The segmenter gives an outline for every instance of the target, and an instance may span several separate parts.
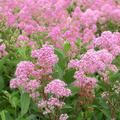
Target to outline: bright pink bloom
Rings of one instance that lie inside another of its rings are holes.
[[[70,89],[68,89],[66,88],[67,84],[66,84],[62,81],[58,79],[54,80],[47,85],[44,90],[45,93],[50,93],[54,94],[59,97],[65,96],[66,97],[70,96],[71,94],[71,93]]]
[[[22,76],[27,77],[31,74],[34,69],[35,66],[32,62],[28,61],[21,61],[17,66],[17,68],[15,74],[17,77]]]
[[[100,37],[94,39],[93,41],[94,47],[97,47],[108,50],[109,52],[115,56],[119,55],[120,53],[120,33],[117,32],[113,33],[109,31],[106,31],[102,33]]]
[[[42,67],[42,68],[45,74],[46,73],[47,74],[52,72],[52,69],[54,65],[58,62],[58,58],[57,55],[54,54],[54,48],[52,46],[48,45],[44,45],[41,49],[35,50],[32,51],[32,56],[33,58],[37,58],[37,64]]]

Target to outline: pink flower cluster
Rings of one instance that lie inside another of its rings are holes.
[[[37,63],[34,63],[30,61],[21,61],[17,66],[15,74],[16,78],[10,81],[10,87],[13,88],[23,87],[25,90],[31,94],[33,94],[33,93],[36,89],[40,87],[40,80],[43,78],[41,77],[47,74],[52,73],[53,66],[57,63],[58,59],[56,55],[54,53],[54,49],[51,47],[53,46],[45,45],[44,44],[43,48],[36,50],[32,51],[32,57],[35,58],[37,57],[38,59],[37,58]],[[45,65],[44,63],[45,61]]]
[[[108,71],[108,69],[116,71],[118,69],[113,65],[112,64],[113,59],[114,59],[113,55],[106,50],[105,49],[97,51],[96,51],[92,49],[88,50],[84,55],[82,55],[80,60],[71,60],[69,64],[68,63],[69,68],[74,68],[78,70],[75,73],[74,78],[76,79],[75,84],[76,85],[82,87],[84,87],[89,84],[92,87],[90,88],[94,88],[96,85],[97,80],[95,78],[87,77],[88,76],[91,74],[98,73],[103,76],[104,80],[107,80],[107,75],[106,71]],[[115,70],[113,69],[110,68],[115,68]]]
[[[51,93],[56,95],[54,96],[60,97],[65,96],[63,97],[67,97],[71,95],[71,91],[68,89],[64,87],[68,85],[64,83],[64,82],[57,79],[51,82],[45,87],[45,91],[43,92],[47,93]]]
[[[23,35],[19,35],[16,41],[16,46],[19,47],[23,47],[28,46],[34,49],[36,45],[36,41],[31,40],[28,36]]]
[[[31,55],[32,57],[37,59],[37,63],[35,64],[38,64],[42,69],[45,75],[46,74],[52,73],[52,69],[53,65],[57,63],[58,62],[58,58],[57,55],[54,54],[54,48],[51,46],[45,45],[44,44],[42,48],[37,50],[33,50]]]
[[[6,49],[6,48],[5,44],[1,44],[0,47],[0,58],[1,58],[7,55],[8,54],[5,49]]]
[[[17,76],[22,76],[27,78],[28,77],[29,77],[32,72],[33,71],[35,66],[32,62],[28,61],[22,61],[18,64],[17,65],[17,66],[15,74]]]
[[[1,3],[2,1],[1,9],[3,13],[4,13],[7,18],[7,21],[8,25],[14,25],[25,31],[28,34],[32,34],[32,33],[45,30],[45,26],[46,24],[50,25],[51,23],[54,24],[54,22],[57,23],[62,20],[65,20],[66,13],[65,10],[69,5],[70,4],[70,0],[65,0],[67,1],[62,0],[58,1],[46,0],[47,1],[41,0],[17,0],[19,1],[13,0],[12,2],[8,0],[6,1],[2,0]],[[3,7],[4,6],[6,7]]]
[[[119,22],[120,18],[120,13],[119,15],[120,11],[120,2],[115,0],[74,0],[78,5],[83,7],[84,10],[89,9],[95,10],[99,10],[101,14],[101,20],[105,22],[105,21],[112,20],[118,22]]]
[[[52,94],[50,98],[46,99],[44,98],[38,102],[38,106],[40,109],[44,109],[46,110],[42,113],[46,114],[51,113],[53,110],[54,112],[55,107],[63,108],[61,107],[63,107],[65,103],[63,101],[62,102],[60,98],[63,97],[69,97],[71,94],[71,90],[65,87],[67,87],[67,84],[62,81],[58,79],[56,79],[50,82],[50,83],[46,85],[44,89],[44,93],[50,95],[48,94]]]
[[[16,78],[11,80],[10,83],[10,87],[13,88],[17,88],[21,87],[25,89],[24,90],[31,94],[33,94],[36,90],[37,89],[40,87],[40,81],[35,79],[32,79],[30,78],[32,74],[32,70],[33,72],[34,70],[35,65],[31,62],[27,61],[24,61],[20,62],[17,66],[17,68],[15,74]]]
[[[1,3],[0,7],[1,9],[1,13],[6,17],[8,25],[13,26],[20,29],[27,36],[29,36],[28,38],[22,37],[24,36],[19,36],[19,40],[25,40],[30,39],[27,42],[27,45],[32,46],[35,44],[30,38],[30,34],[46,32],[49,35],[44,38],[49,37],[52,39],[49,42],[59,48],[63,49],[63,47],[64,41],[68,41],[70,43],[71,47],[70,51],[68,53],[69,56],[74,56],[79,53],[79,49],[76,45],[77,40],[80,39],[82,40],[84,44],[88,43],[95,38],[95,34],[98,28],[97,23],[103,24],[104,23],[111,20],[115,22],[119,23],[120,19],[120,2],[115,2],[115,0],[36,0],[20,0],[16,1],[16,0],[11,1],[7,0],[6,1],[2,0]],[[68,13],[67,8],[69,8],[69,6],[74,6],[73,12],[72,10],[71,13]],[[22,44],[25,42],[21,41],[23,42],[18,42],[17,46],[18,45]],[[75,7],[73,3],[77,3]],[[117,46],[116,49],[118,50]]]
[[[47,114],[53,112],[55,108],[55,107],[62,108],[63,107],[65,103],[61,101],[57,98],[53,97],[52,97],[47,100],[43,100],[43,99],[38,102],[38,108],[41,109],[45,109],[43,112],[43,114]]]
[[[95,38],[93,41],[93,46],[96,47],[100,48],[101,49],[105,49],[109,51],[112,55],[116,57],[117,56],[120,54],[120,33],[119,32],[115,32],[113,33],[109,31],[106,31],[102,33],[100,37]]]
[[[27,92],[28,92],[33,99],[38,105],[38,108],[42,110],[44,115],[52,112],[54,112],[55,108],[57,108],[61,109],[64,105],[65,103],[59,98],[67,97],[71,95],[71,93],[70,89],[67,88],[67,84],[62,81],[58,79],[56,79],[50,82],[49,77],[50,77],[50,73],[52,73],[53,66],[58,62],[58,57],[54,54],[54,50],[53,46],[47,45],[43,45],[43,47],[42,48],[37,50],[33,50],[31,56],[32,56],[34,60],[33,61],[35,62],[27,61],[21,61],[17,66],[15,74],[16,78],[12,79],[10,82],[10,88],[14,88],[12,89],[18,88],[22,88]],[[65,119],[65,116],[62,117]]]

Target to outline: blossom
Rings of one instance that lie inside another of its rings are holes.
[[[32,51],[32,56],[33,58],[37,58],[38,60],[38,64],[39,62],[40,66],[52,66],[58,62],[58,58],[57,57],[54,53],[54,48],[53,47],[48,45],[44,45],[41,49],[35,50]]]
[[[22,76],[27,77],[31,74],[34,69],[35,66],[32,62],[28,61],[21,61],[17,66],[17,68],[15,74],[17,76]]]
[[[117,32],[113,33],[109,31],[104,31],[101,35],[101,36],[94,39],[93,41],[94,47],[99,47],[99,48],[108,50],[112,55],[116,56],[120,54],[120,41],[119,36],[120,38],[120,33]]]
[[[71,93],[70,89],[66,88],[67,84],[62,81],[58,79],[56,79],[54,80],[48,84],[47,85],[44,90],[45,93],[50,93],[54,94],[59,97],[63,97],[63,96],[67,97],[71,95]]]
[[[66,114],[61,114],[59,120],[67,120],[68,119],[68,115]]]
[[[34,91],[40,87],[40,82],[37,80],[31,80],[26,84],[25,89],[25,90],[29,92],[30,91]]]
[[[18,40],[28,41],[30,39],[28,37],[21,35],[18,37]]]
[[[81,16],[81,18],[80,18],[84,26],[85,25],[87,27],[91,25],[96,24],[96,23],[98,20],[100,16],[100,12],[97,10],[87,9]]]
[[[54,48],[52,46],[48,45],[43,45],[43,47],[41,49],[33,50],[31,54],[33,58],[37,58],[37,64],[42,67],[44,74],[46,73],[47,74],[51,73],[52,71],[53,66],[58,62],[58,58],[57,55],[54,54]]]
[[[117,70],[116,66],[112,64],[113,59],[114,61],[114,56],[109,52],[105,49],[100,50],[96,51],[93,49],[88,50],[85,54],[81,55],[81,56],[80,60],[75,59],[74,61],[74,59],[69,62],[68,66],[69,68],[73,68],[77,70],[76,71],[74,75],[75,80],[74,83],[75,86],[86,88],[86,90],[89,89],[93,90],[91,89],[95,88],[95,87],[97,83],[97,79],[93,77],[93,78],[88,76],[91,74],[97,73],[99,74],[103,77],[104,81],[107,81],[108,79],[108,70],[110,70],[114,72],[118,71]]]
[[[60,101],[58,98],[52,97],[47,101],[47,104],[50,106],[56,106],[61,108],[65,103]]]
[[[98,71],[104,71],[107,66],[107,65],[111,64],[114,58],[113,55],[106,50],[104,49],[99,51],[95,51],[92,49],[88,50],[84,55],[83,54],[80,60],[71,60],[69,64],[68,65],[69,67],[78,68],[82,70],[86,73],[94,73]]]
[[[18,87],[16,79],[12,79],[10,82],[10,88],[14,89]]]
[[[0,58],[1,58],[7,55],[8,54],[5,49],[6,49],[6,45],[5,44],[1,44],[0,47]]]

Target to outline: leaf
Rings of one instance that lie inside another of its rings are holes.
[[[76,46],[79,47],[80,47],[81,43],[81,39],[78,39],[76,42]]]
[[[67,52],[69,51],[71,46],[69,42],[67,41],[65,41],[64,44],[64,51]]]
[[[84,113],[81,111],[78,116],[76,120],[84,120]]]
[[[0,89],[1,91],[4,87],[4,80],[2,76],[0,76]]]
[[[30,103],[30,98],[28,93],[22,93],[20,101],[21,103],[21,116],[25,115],[28,111]]]
[[[114,22],[110,21],[107,23],[107,25],[109,30],[113,32],[115,32],[117,28],[117,26]]]
[[[65,68],[65,66],[67,62],[66,56],[65,56],[64,52],[59,49],[55,49],[55,55],[56,53],[59,59],[58,63],[57,63],[59,66],[59,68],[60,66],[63,71]]]
[[[21,59],[28,60],[31,58],[29,57],[31,52],[31,49],[28,47],[24,47],[21,49],[22,48],[17,49],[19,50],[17,51],[21,58]]]
[[[0,115],[2,120],[6,120],[6,117],[4,109],[1,113],[0,111]]]
[[[14,120],[12,118],[8,112],[9,111],[4,110],[0,112],[1,120]]]
[[[71,109],[74,108],[70,105],[65,104],[63,109]]]
[[[70,70],[66,70],[64,77],[65,82],[68,83],[72,83],[74,80],[74,76],[73,78],[75,71],[74,69],[68,69]]]
[[[30,120],[35,120],[36,116],[32,114],[32,115],[29,116],[25,119]]]
[[[71,86],[69,88],[72,92],[72,96],[73,96],[79,92],[80,90],[80,88],[79,87]]]
[[[59,49],[55,48],[55,54],[57,54],[60,59],[65,59],[65,54],[63,53],[64,52]]]
[[[107,110],[99,109],[108,119],[109,120],[110,120],[110,115],[108,111]]]
[[[63,72],[61,68],[58,64],[56,64],[54,70],[55,72],[53,74],[55,78],[63,79]]]
[[[12,107],[16,108],[19,102],[18,98],[16,97],[18,96],[11,96],[10,100],[9,100],[12,106]]]

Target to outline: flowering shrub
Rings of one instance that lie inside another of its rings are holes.
[[[0,107],[0,119],[3,120],[73,120],[120,120],[120,82],[119,78],[120,72],[120,62],[119,64],[120,56],[120,4],[119,0],[11,0],[0,0]]]

